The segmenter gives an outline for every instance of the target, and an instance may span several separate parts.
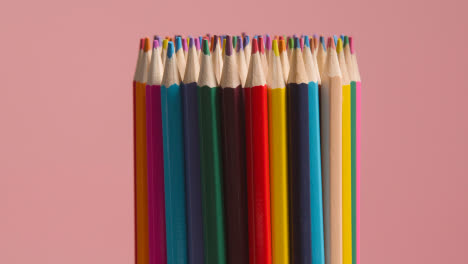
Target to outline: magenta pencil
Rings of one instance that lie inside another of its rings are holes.
[[[167,262],[166,251],[166,238],[165,215],[164,180],[163,152],[162,131],[161,106],[161,85],[163,68],[159,50],[159,45],[158,40],[154,40],[153,50],[148,73],[148,81],[146,87],[146,118],[147,140],[148,188],[148,222],[149,244],[149,264],[164,264]]]

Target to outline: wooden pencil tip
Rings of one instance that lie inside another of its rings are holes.
[[[322,36],[321,35],[319,40],[321,44],[324,51],[326,51],[327,48],[326,47],[325,38]]]
[[[349,42],[350,50],[351,54],[354,54],[354,50],[353,39],[352,37],[349,37]]]

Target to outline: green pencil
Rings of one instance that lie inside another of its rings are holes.
[[[221,148],[220,125],[220,115],[218,99],[219,88],[216,80],[207,40],[204,40],[201,61],[200,75],[198,80],[199,100],[199,111],[201,148],[201,171],[203,214],[203,218],[205,249],[205,264],[225,264],[226,260],[224,218],[223,195],[222,156]]]

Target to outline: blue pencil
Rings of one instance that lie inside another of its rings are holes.
[[[166,224],[167,256],[167,264],[187,264],[187,237],[185,187],[185,175],[183,126],[183,122],[180,87],[180,79],[174,55],[174,46],[172,42],[168,42],[167,55],[161,89],[161,100],[163,131],[164,165]]]
[[[197,82],[199,71],[198,55],[195,46],[194,39],[190,37],[189,49],[185,74],[183,83],[181,85],[181,90],[184,125],[185,168],[186,186],[187,220],[187,232],[188,262],[191,264],[204,264],[204,259],[203,221],[202,214],[201,174],[200,143],[200,139],[198,113],[199,106],[198,101]]]
[[[320,139],[320,123],[319,100],[319,96],[318,79],[315,61],[313,59],[308,36],[305,36],[304,43],[304,52],[303,50],[305,68],[308,77],[309,121],[309,142],[310,164],[310,190],[311,212],[312,255],[312,264],[325,264],[324,247],[323,213],[322,194],[321,152]]]

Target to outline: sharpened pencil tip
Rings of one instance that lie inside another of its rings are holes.
[[[261,54],[264,54],[265,52],[264,45],[264,41],[262,36],[259,36],[258,38],[258,42],[257,42],[259,47],[258,47]]]
[[[252,50],[251,54],[253,55],[253,54],[257,53],[258,49],[257,39],[255,38],[253,38],[252,43]]]
[[[349,37],[349,42],[350,50],[351,54],[355,54],[354,53],[353,38],[351,37]]]
[[[300,39],[296,37],[294,39],[294,48],[300,48]]]
[[[149,51],[151,47],[149,38],[145,38],[144,49],[145,52],[148,52]]]
[[[140,48],[138,49],[143,50],[144,50],[145,40],[146,39],[142,38],[140,40]]]
[[[286,50],[285,40],[284,39],[280,39],[279,44],[279,50],[283,52],[285,50]]]
[[[159,46],[159,42],[156,38],[153,42],[153,49],[160,47]]]
[[[172,41],[170,41],[169,43],[168,41],[167,54],[167,58],[171,58],[174,52],[174,45]]]
[[[245,48],[248,44],[249,44],[250,40],[249,36],[246,35],[244,38],[244,43],[243,44]]]
[[[202,46],[203,54],[208,55],[210,55],[210,52],[208,39],[204,39],[203,42]]]
[[[191,36],[189,39],[189,48],[192,48],[195,44],[194,40]]]
[[[325,40],[326,39],[322,36],[320,36],[320,42],[324,51],[326,51],[327,50]]]
[[[329,37],[327,41],[328,42],[327,45],[327,49],[335,49],[335,45],[334,40],[332,37]]]
[[[304,44],[305,46],[310,48],[310,43],[309,38],[306,34],[306,36],[304,36]]]
[[[244,49],[241,36],[237,36],[237,42],[236,51],[239,52],[239,51]]]
[[[181,37],[176,37],[175,48],[176,53],[178,50],[182,48],[182,41]]]
[[[169,43],[168,39],[164,39],[163,42],[163,49],[167,49],[168,45],[168,41]]]
[[[225,55],[227,56],[231,56],[232,54],[232,45],[231,36],[228,35],[224,40],[225,42]]]
[[[343,43],[341,38],[338,38],[336,48],[337,53],[338,53],[342,52],[343,48]]]
[[[345,48],[348,44],[349,46],[349,39],[347,35],[345,35],[344,38],[343,43],[344,41],[343,45]]]
[[[273,51],[275,56],[279,56],[278,40],[274,39],[276,40],[273,40],[272,47]]]
[[[266,37],[266,50],[271,50],[272,48],[272,41],[270,36],[268,34]]]

